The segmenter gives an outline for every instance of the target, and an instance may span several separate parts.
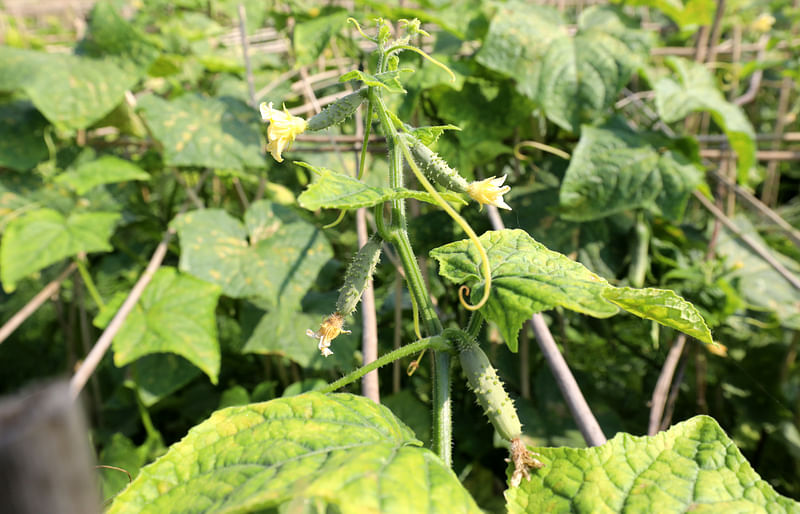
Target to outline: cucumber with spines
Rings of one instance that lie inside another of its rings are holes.
[[[379,261],[381,252],[381,239],[373,235],[367,242],[356,254],[346,270],[344,284],[340,290],[336,306],[336,312],[343,316],[347,316],[354,312],[369,281],[372,276]]]
[[[460,193],[468,193],[469,182],[462,176],[454,168],[450,167],[446,161],[415,137],[409,134],[404,134],[406,141],[409,145],[411,152],[424,174],[431,180],[448,190]]]
[[[469,340],[465,335],[459,343],[459,359],[470,386],[477,398],[485,413],[500,436],[509,441],[519,438],[522,432],[522,426],[512,400],[506,392],[501,381],[486,355],[475,340]]]
[[[319,113],[308,120],[306,130],[315,131],[322,130],[342,122],[352,115],[356,110],[367,98],[367,89],[363,88],[338,99],[329,105]]]

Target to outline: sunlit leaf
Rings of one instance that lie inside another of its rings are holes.
[[[71,129],[84,129],[107,114],[123,99],[125,91],[131,88],[139,78],[134,74],[124,71],[111,61],[94,59],[62,53],[47,53],[0,46],[0,91],[23,91],[41,113],[52,123]]]
[[[275,508],[299,497],[308,503],[326,504],[343,514],[373,512],[455,513],[481,512],[452,471],[433,453],[421,447],[411,431],[394,417],[390,411],[366,398],[345,394],[327,395],[307,393],[302,395],[216,411],[208,420],[191,429],[188,435],[154,463],[141,470],[136,480],[115,499],[109,514],[127,512],[160,513],[180,505],[182,510],[193,512],[254,512]]]
[[[352,177],[323,168],[319,169],[310,167],[320,175],[298,198],[298,203],[303,207],[310,210],[324,208],[353,209],[370,206],[397,199],[412,198],[429,203],[436,204],[436,202],[430,194],[423,192],[400,188],[377,187],[368,185]],[[461,197],[452,193],[442,193],[443,198],[450,201],[466,203]]]
[[[629,312],[642,318],[654,320],[667,326],[674,328],[707,344],[713,344],[711,333],[703,318],[694,306],[672,291],[650,288],[640,289],[626,288],[608,288],[603,294],[605,298]]]
[[[260,201],[251,205],[245,215],[244,224],[221,209],[207,209],[190,212],[175,219],[173,223],[180,237],[181,247],[180,270],[221,286],[224,295],[238,298],[251,297],[263,298],[275,306],[296,306],[312,284],[323,265],[333,256],[330,245],[322,234],[313,226],[300,218],[289,208],[266,201]]]
[[[160,353],[174,353],[183,357],[206,373],[213,383],[217,382],[220,363],[220,353],[217,333],[215,309],[221,291],[217,285],[202,281],[188,275],[179,274],[174,268],[164,267],[157,271],[113,341],[114,363],[120,367],[130,363],[145,355]]]
[[[593,273],[582,265],[557,252],[553,252],[534,240],[523,230],[488,231],[479,238],[488,255],[492,272],[492,286],[490,298],[480,312],[489,320],[497,324],[507,344],[512,351],[517,350],[517,336],[522,325],[532,314],[558,306],[598,317],[610,317],[619,310],[603,297],[603,291],[610,286],[606,280]],[[468,239],[435,248],[430,255],[440,262],[440,274],[456,284],[466,284],[470,289],[473,303],[482,297],[484,284],[478,251]]]
[[[676,57],[668,57],[667,62],[675,72],[677,79],[670,76],[661,78],[654,86],[656,107],[659,115],[664,121],[669,123],[682,119],[692,112],[701,111],[708,112],[713,120],[727,135],[730,145],[738,155],[738,181],[746,184],[750,168],[755,164],[755,132],[750,122],[740,107],[727,101],[717,86],[712,75],[704,65]]]
[[[112,156],[103,156],[98,159],[82,164],[75,169],[65,172],[56,178],[55,182],[69,185],[81,196],[91,189],[102,184],[115,183],[135,180],[140,181],[146,181],[150,179],[150,175],[139,167],[129,161]]]
[[[109,241],[116,223],[120,216],[118,213],[102,212],[74,213],[66,217],[53,209],[43,208],[27,212],[9,222],[4,232],[0,246],[0,279],[6,292],[12,292],[19,280],[60,260],[80,253],[103,252],[113,250]]]
[[[163,147],[165,164],[173,166],[198,166],[229,169],[241,169],[247,167],[264,167],[264,160],[261,149],[260,126],[257,112],[238,100],[228,97],[211,99],[191,94],[186,94],[170,102],[153,95],[144,96],[137,101],[150,130]]]
[[[533,472],[530,481],[523,480],[520,486],[506,491],[508,513],[573,512],[579,513],[612,512],[800,512],[800,504],[788,498],[778,495],[768,483],[760,478],[715,420],[706,416],[697,416],[653,437],[637,437],[622,433],[601,446],[583,449],[567,448],[536,448],[544,467]]]

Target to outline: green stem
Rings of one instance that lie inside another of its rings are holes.
[[[386,354],[374,361],[362,367],[321,389],[320,392],[325,393],[331,392],[358,380],[368,373],[383,366],[408,356],[425,350],[429,348],[437,350],[445,350],[449,348],[449,344],[446,339],[439,336],[434,336],[411,343]]]
[[[405,271],[410,293],[414,297],[421,313],[426,331],[429,336],[439,335],[443,328],[432,304],[417,261],[409,240],[406,226],[405,205],[404,200],[392,201],[392,242],[397,250]],[[433,351],[434,368],[432,400],[433,406],[433,449],[448,466],[452,466],[452,422],[450,388],[450,356],[447,352]],[[389,146],[389,167],[391,187],[403,187],[403,152],[408,153],[404,145],[400,140],[395,126],[390,118],[380,92],[370,87],[369,98],[374,105]]]
[[[397,131],[392,121],[389,116],[380,92],[375,90],[375,88],[370,88],[369,101],[375,105],[382,129],[387,139],[389,150],[389,161],[390,187],[395,188],[399,188],[404,187],[403,172],[403,158]],[[392,200],[392,227],[406,231],[405,203],[404,199]]]
[[[484,319],[482,314],[478,311],[474,311],[471,316],[467,327],[465,331],[471,340],[475,339],[479,334],[483,324]]]
[[[410,292],[416,299],[427,335],[437,335],[441,332],[443,328],[428,294],[418,263],[414,254],[406,230],[394,230],[392,233],[393,237],[391,241],[397,250],[406,274],[406,278]]]
[[[85,265],[84,261],[80,258],[76,258],[75,261],[84,284],[91,297],[99,309],[102,309],[105,305],[104,301],[99,293],[93,280]]]

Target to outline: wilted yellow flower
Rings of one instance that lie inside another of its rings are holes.
[[[310,329],[305,332],[308,336],[319,340],[318,348],[325,357],[334,354],[330,349],[330,345],[332,340],[342,333],[349,334],[349,330],[343,330],[344,318],[338,313],[332,314],[322,322],[318,331],[314,332]]]
[[[470,183],[467,187],[467,192],[471,198],[481,204],[481,207],[486,204],[493,205],[500,208],[511,210],[511,207],[503,200],[502,196],[510,190],[510,186],[503,186],[507,176],[497,178],[493,177],[483,180]]]
[[[284,111],[273,109],[271,101],[269,104],[261,103],[260,108],[262,119],[270,122],[268,129],[268,142],[267,149],[276,161],[283,162],[282,152],[291,145],[297,135],[306,130],[307,124],[305,120],[291,115],[284,106]]]
[[[764,33],[769,31],[775,22],[775,18],[769,14],[763,13],[751,23],[751,28],[755,31]]]

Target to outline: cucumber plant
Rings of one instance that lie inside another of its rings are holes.
[[[120,16],[116,2],[97,2],[75,53],[44,53],[19,33],[0,49],[0,134],[0,277],[5,293],[0,312],[15,310],[37,281],[64,281],[47,333],[66,343],[76,396],[99,365],[91,388],[98,461],[130,471],[133,482],[104,469],[103,491],[111,512],[257,512],[274,510],[444,512],[688,511],[693,509],[798,512],[798,504],[774,491],[795,491],[785,448],[792,450],[791,409],[768,410],[738,381],[722,384],[704,406],[733,428],[730,438],[709,416],[696,416],[648,438],[623,433],[637,431],[663,334],[688,334],[697,384],[740,366],[761,370],[768,398],[794,398],[792,362],[770,338],[797,323],[792,294],[758,295],[763,283],[780,284],[780,277],[749,277],[697,243],[704,240],[688,225],[708,220],[690,208],[690,195],[706,192],[695,140],[681,131],[706,112],[736,152],[735,167],[741,185],[754,180],[755,136],[745,112],[724,98],[707,68],[685,59],[653,57],[651,34],[639,30],[628,9],[605,5],[584,10],[571,26],[554,10],[524,2],[430,6],[430,12],[358,2],[393,18],[418,15],[443,28],[432,47],[420,21],[377,19],[368,31],[357,22],[372,15],[329,6],[291,13],[245,1],[249,18],[238,20],[247,31],[270,20],[290,41],[291,60],[253,53],[245,68],[221,27],[238,17],[238,1],[216,0],[205,5],[179,1],[165,17],[162,2],[142,2],[134,18]],[[583,449],[559,403],[548,399],[549,377],[526,369],[542,359],[528,348],[528,319],[549,316],[606,430],[619,432],[605,444]],[[358,69],[336,71],[349,90],[332,102],[313,117],[295,115],[303,105],[292,69],[342,51],[362,62]],[[43,367],[61,346],[43,349],[34,330],[0,346],[0,362],[19,362],[0,373],[5,389],[21,383],[34,353]],[[413,358],[406,385],[380,405],[346,392],[372,370]],[[357,349],[359,305],[370,280],[376,283],[382,356],[363,366]],[[314,143],[358,127],[363,133],[352,170],[344,153],[315,152]],[[711,21],[709,5],[681,10],[652,1],[635,4],[657,4],[683,28],[676,39]],[[103,360],[93,351],[76,363],[76,337],[91,338],[90,313],[114,357]],[[653,108],[635,112],[616,101],[624,88],[647,85]],[[367,209],[367,244],[354,252],[348,213]],[[760,264],[723,231],[716,248],[755,269]],[[257,101],[242,79],[251,64],[265,88]],[[745,359],[743,347],[757,321],[764,334]],[[715,340],[731,344],[731,360],[705,361],[727,350]],[[749,395],[751,401],[732,414],[724,408]],[[759,466],[769,483],[755,473],[736,445]],[[749,279],[746,295],[737,295],[732,284]],[[369,153],[370,145],[385,143],[387,154]],[[26,358],[12,358],[22,340]],[[784,362],[777,374],[766,362]],[[348,25],[357,39],[340,35]]]

